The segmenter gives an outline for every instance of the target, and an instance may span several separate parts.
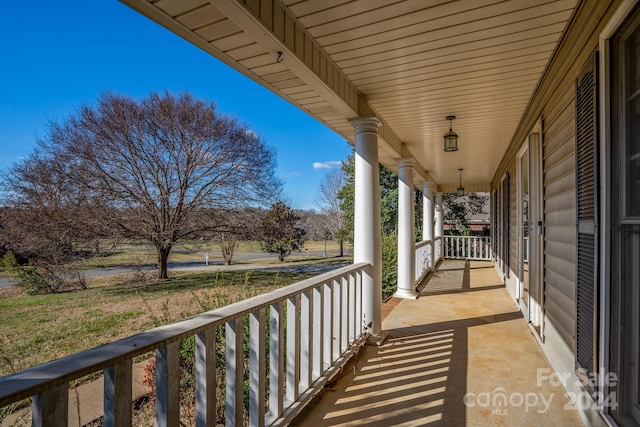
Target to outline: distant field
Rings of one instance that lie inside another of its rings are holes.
[[[171,274],[171,280],[158,282],[150,278],[141,282],[132,282],[133,275],[113,276],[90,280],[88,290],[38,296],[23,295],[18,288],[0,288],[0,376],[1,376],[138,333],[154,327],[158,323],[170,323],[197,313],[266,292],[313,276],[315,274],[238,271],[224,273],[178,272]]]
[[[81,268],[89,269],[152,264],[157,262],[156,250],[147,245],[137,245],[129,244],[109,251],[108,255],[89,259],[81,262]],[[170,252],[169,262],[204,261],[204,254],[209,253],[209,263],[222,263],[222,258],[219,247],[215,244],[210,242],[202,243],[197,241],[192,244],[178,245]],[[250,261],[242,259],[241,253],[261,253],[260,247],[257,242],[241,242],[236,252],[238,256],[234,263],[258,263],[265,264],[278,262],[277,257],[272,254],[264,253],[264,257]],[[307,252],[324,252],[325,246],[325,241],[306,241],[303,250],[291,254],[286,261],[296,261],[307,257]],[[334,241],[326,241],[327,251],[339,251],[339,245]],[[349,255],[353,254],[353,246],[346,243],[344,247],[345,254]]]

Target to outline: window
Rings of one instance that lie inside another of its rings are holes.
[[[620,97],[623,102],[621,104],[624,120],[621,130],[621,169],[623,173],[621,203],[622,223],[640,223],[640,217],[640,29],[635,21],[621,33],[618,43],[621,77]]]
[[[638,261],[640,257],[640,7],[636,8],[611,40],[611,161],[610,169],[611,219],[610,236],[611,240],[610,289],[610,370],[616,374],[619,381],[610,391],[617,393],[618,407],[611,409],[611,413],[619,424],[625,426],[640,426],[640,265]]]

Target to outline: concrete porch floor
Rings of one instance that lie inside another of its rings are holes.
[[[526,323],[489,262],[445,261],[425,286],[418,300],[403,300],[383,321],[383,328],[390,335],[382,347],[366,346],[333,381],[310,404],[292,424],[299,426],[525,426],[583,426],[582,422],[561,386],[555,386],[547,380],[552,370]]]

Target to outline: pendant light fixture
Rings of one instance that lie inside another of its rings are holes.
[[[461,168],[459,168],[460,178],[460,184],[458,188],[457,189],[457,196],[460,197],[464,196],[465,194],[465,190],[461,182],[461,172],[464,170]]]
[[[457,141],[459,136],[452,130],[452,121],[457,117],[453,116],[447,116],[446,119],[450,121],[450,128],[448,132],[444,136],[444,151],[447,152],[458,151]]]

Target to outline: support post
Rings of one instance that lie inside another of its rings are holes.
[[[423,240],[431,240],[431,247],[429,263],[429,268],[434,269],[435,252],[434,231],[434,205],[433,201],[434,195],[434,183],[428,182],[423,183]]]
[[[382,273],[380,201],[378,149],[378,128],[381,122],[375,117],[363,117],[350,120],[355,132],[355,191],[354,216],[355,220],[354,229],[354,263],[365,262],[371,265],[364,268],[362,277],[363,295],[363,304],[362,317],[363,327],[370,335],[370,342],[381,342],[383,338],[381,333]]]
[[[435,224],[434,239],[440,239],[438,245],[439,249],[436,255],[436,262],[443,258],[444,254],[444,239],[442,239],[443,235],[443,213],[442,209],[443,197],[443,193],[440,192],[435,194]]]
[[[415,216],[413,176],[414,172],[413,167],[414,159],[410,158],[403,158],[398,160],[398,274],[397,290],[394,294],[394,297],[415,299],[418,295],[415,290]]]

